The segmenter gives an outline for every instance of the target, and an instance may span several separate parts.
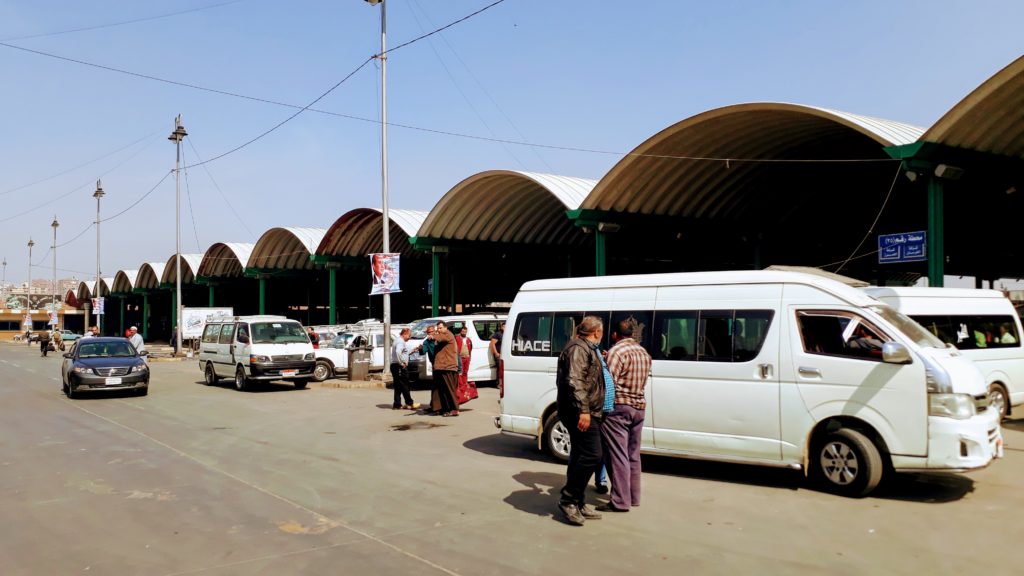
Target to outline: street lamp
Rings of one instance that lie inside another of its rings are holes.
[[[31,237],[27,245],[29,249],[28,283],[26,299],[27,306],[25,307],[31,317],[31,299],[30,301],[32,284],[32,249],[35,244]]]
[[[101,180],[98,179],[96,183],[96,190],[92,196],[96,199],[96,274],[94,290],[93,296],[96,300],[95,310],[96,322],[97,327],[101,327],[100,305],[99,296],[101,276],[100,259],[100,226],[101,222],[100,213],[100,200],[105,194],[101,185]],[[102,328],[100,332],[102,335]]]
[[[6,258],[4,258],[2,264],[3,269],[3,273],[2,280],[0,280],[0,291],[4,296],[4,300],[3,304],[6,305],[7,286],[6,283],[6,269],[7,265]]]
[[[176,165],[175,169],[176,185],[176,246],[175,261],[176,279],[175,322],[175,355],[179,354],[182,347],[182,329],[181,325],[182,309],[181,276],[180,216],[180,175],[181,143],[187,133],[182,124],[182,119],[180,113],[175,120],[175,129],[168,139],[176,143]]]
[[[381,71],[381,184],[382,206],[382,252],[390,253],[389,238],[388,180],[387,145],[387,104],[386,81],[386,0],[365,0],[368,4],[375,5],[379,4],[381,8],[381,47],[379,56]],[[391,333],[390,328],[390,294],[383,293],[384,351],[390,350]]]
[[[53,242],[52,246],[53,258],[53,292],[52,307],[54,314],[54,319],[58,321],[57,297],[58,297],[57,274],[56,266],[57,236],[57,229],[60,225],[55,214],[54,221],[50,224],[53,229]],[[54,328],[58,327],[58,324],[54,323]]]

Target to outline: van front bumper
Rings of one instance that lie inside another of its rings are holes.
[[[299,361],[277,362],[254,364],[249,364],[249,378],[253,380],[275,380],[288,379],[311,378],[316,363],[314,359],[313,361]],[[287,373],[287,375],[282,375],[282,372]],[[296,371],[292,375],[290,371]]]
[[[899,471],[924,471],[964,472],[987,467],[993,460],[1003,457],[1004,451],[998,411],[990,410],[966,420],[958,420],[945,417],[929,416],[929,428],[928,457],[920,459],[903,457],[898,465],[894,460],[894,467]]]

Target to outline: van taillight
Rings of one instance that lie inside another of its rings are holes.
[[[502,399],[504,395],[504,361],[499,358],[498,367],[498,379],[499,399]]]

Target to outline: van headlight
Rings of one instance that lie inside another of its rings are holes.
[[[929,415],[934,416],[948,417],[956,419],[968,419],[976,415],[975,405],[973,397],[967,394],[929,394]]]
[[[312,352],[309,353],[305,354],[304,359],[304,360],[309,361],[314,360],[316,355]]]
[[[254,364],[265,363],[270,363],[271,361],[270,356],[260,355],[250,355],[249,361]]]

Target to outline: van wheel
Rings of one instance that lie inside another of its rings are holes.
[[[989,388],[988,394],[990,402],[990,409],[998,410],[1000,420],[1004,419],[1007,416],[1009,404],[1009,399],[1005,388],[1000,383],[993,383]]]
[[[561,461],[568,462],[571,445],[569,432],[564,425],[558,418],[557,412],[554,412],[546,419],[543,432],[542,445],[545,452]]]
[[[211,386],[218,384],[219,379],[216,374],[213,366],[211,362],[208,362],[205,369],[205,381],[206,385]]]
[[[811,464],[816,479],[825,490],[848,497],[863,497],[876,488],[882,479],[884,467],[883,458],[872,441],[859,431],[849,428],[843,428],[826,435],[817,445],[817,450],[813,451]]]
[[[242,391],[247,390],[249,386],[249,383],[245,375],[244,370],[241,366],[237,366],[234,381],[235,386],[237,390]]]
[[[313,373],[313,380],[317,382],[322,382],[333,376],[333,369],[330,363],[320,360],[322,361],[317,361]]]
[[[293,381],[293,382],[295,389],[300,389],[298,390],[304,389],[306,388],[308,384],[308,380],[304,379],[298,379]]]

